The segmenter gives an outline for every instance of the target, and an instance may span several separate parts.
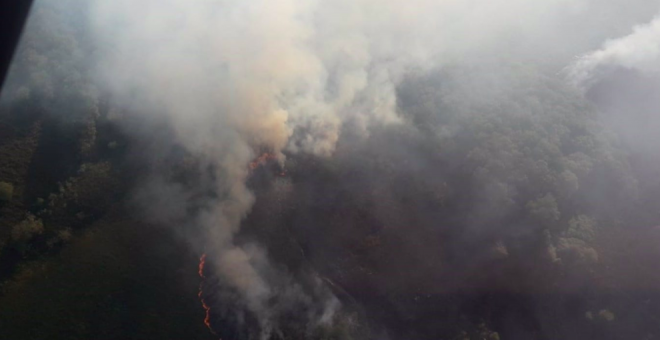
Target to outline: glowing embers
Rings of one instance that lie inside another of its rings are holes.
[[[269,170],[273,175],[281,177],[287,176],[277,156],[269,152],[265,152],[256,158],[251,162],[248,165],[249,170],[252,172],[256,171],[259,168],[263,167]]]
[[[200,258],[198,269],[198,273],[202,281],[200,283],[199,289],[198,296],[205,311],[204,323],[213,335],[218,335],[212,328],[210,320],[210,314],[211,310],[209,305],[206,302],[204,298],[204,291],[203,289],[206,277],[204,273],[204,269],[206,264],[206,256],[205,252]]]
[[[249,168],[250,170],[254,170],[270,162],[271,161],[277,161],[277,157],[274,155],[270,153],[263,153],[262,155],[256,158],[256,159],[249,163]]]

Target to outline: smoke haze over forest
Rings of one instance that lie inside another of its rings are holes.
[[[159,0],[36,0],[0,98],[0,185],[0,192],[0,307],[0,319],[30,320],[29,303],[11,296],[28,296],[35,282],[47,282],[88,254],[113,253],[111,269],[133,261],[135,249],[145,248],[141,266],[168,262],[173,281],[164,285],[145,272],[138,281],[156,302],[194,286],[198,315],[181,311],[206,328],[198,334],[181,321],[182,334],[230,339],[657,339],[660,333],[660,136],[660,3],[650,0],[497,0],[493,1],[415,0],[404,2],[388,0]],[[62,333],[63,338],[156,338],[145,327],[138,336],[124,321],[121,335],[110,332],[122,306],[110,314],[82,322]],[[0,321],[8,338],[49,339],[48,330],[64,326],[54,320],[23,334],[25,323]],[[162,316],[157,338],[180,338]],[[108,298],[112,307],[132,304]]]

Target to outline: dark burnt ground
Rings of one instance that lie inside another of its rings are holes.
[[[660,335],[658,319],[660,312],[660,274],[655,270],[660,253],[660,230],[647,227],[628,228],[604,221],[594,245],[600,260],[594,265],[555,264],[542,260],[545,249],[540,240],[527,239],[523,249],[510,248],[506,257],[494,250],[488,239],[466,241],[458,231],[462,224],[448,216],[434,213],[434,225],[431,229],[419,216],[428,214],[413,204],[406,206],[389,220],[374,215],[376,210],[337,182],[351,179],[323,170],[319,160],[301,165],[298,158],[298,168],[283,178],[277,176],[278,171],[265,171],[251,182],[257,192],[256,205],[246,220],[242,238],[256,240],[265,245],[274,260],[294,272],[309,267],[328,280],[330,286],[336,285],[335,293],[347,306],[356,305],[362,307],[371,328],[398,339],[491,339],[495,330],[501,339],[653,339]]]

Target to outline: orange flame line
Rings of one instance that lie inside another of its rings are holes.
[[[260,166],[265,165],[268,161],[272,160],[276,160],[278,158],[274,155],[269,153],[264,153],[251,162],[250,161],[249,166],[250,170],[254,170]]]
[[[210,307],[205,301],[203,297],[203,286],[205,277],[204,273],[204,269],[206,262],[206,255],[204,252],[200,258],[200,262],[198,268],[198,273],[203,282],[200,283],[198,295],[203,308],[205,310],[205,314],[204,323],[212,334],[217,335],[217,333],[212,329],[210,321]]]
[[[204,265],[205,267],[206,253],[202,254],[200,258],[200,262],[198,268],[198,273],[201,278],[205,278],[204,273],[203,275]]]

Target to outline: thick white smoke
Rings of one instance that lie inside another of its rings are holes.
[[[656,16],[649,24],[635,26],[631,34],[621,38],[606,41],[603,45],[601,49],[591,52],[581,57],[572,65],[568,69],[570,78],[576,85],[585,87],[597,80],[598,74],[600,69],[610,67],[621,67],[638,70],[638,71],[655,73],[660,71],[660,16]]]
[[[573,45],[587,38],[574,34],[570,36],[557,23],[576,23],[585,14],[596,16],[606,10],[595,10],[589,1],[548,0],[538,3],[520,0],[479,1],[433,0],[413,0],[404,6],[394,1],[361,0],[357,1],[281,0],[221,1],[146,0],[138,6],[128,0],[108,1],[95,1],[93,20],[99,35],[108,48],[103,51],[106,63],[101,71],[117,92],[161,108],[160,113],[170,117],[180,137],[194,150],[218,145],[217,141],[206,138],[221,126],[250,145],[267,145],[278,151],[286,148],[324,154],[331,154],[343,123],[349,121],[365,129],[370,123],[397,122],[394,88],[404,74],[471,59],[475,62],[507,57],[540,42],[547,47],[544,51],[524,52],[539,55],[556,51],[549,46]],[[618,5],[601,5],[611,11],[620,9]]]

